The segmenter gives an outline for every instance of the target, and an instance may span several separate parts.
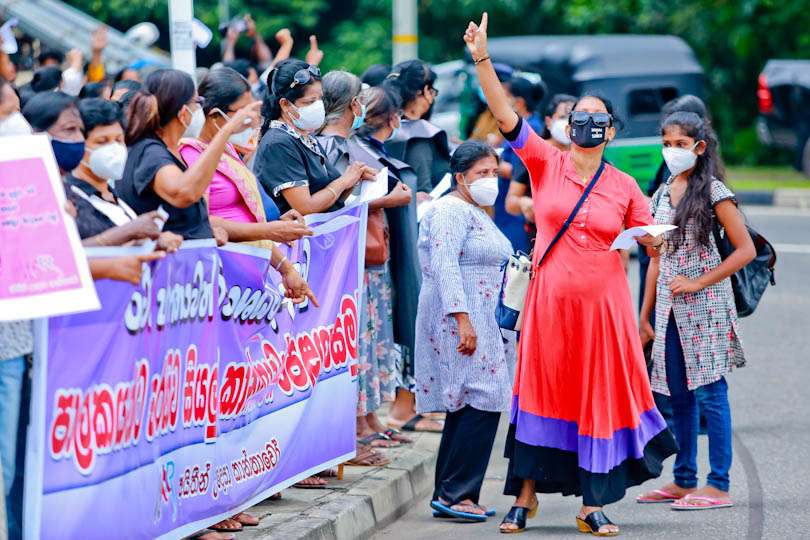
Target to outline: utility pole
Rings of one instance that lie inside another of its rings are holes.
[[[196,81],[195,75],[196,63],[196,49],[192,37],[193,0],[170,0],[169,4],[170,18],[170,40],[172,64],[173,68],[186,72]]]
[[[392,40],[393,48],[393,64],[418,57],[417,1],[418,0],[393,0],[393,35]]]

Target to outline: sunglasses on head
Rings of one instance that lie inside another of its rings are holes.
[[[572,125],[586,125],[591,118],[593,119],[593,123],[598,127],[608,127],[612,125],[613,121],[612,116],[608,113],[599,112],[593,113],[582,111],[574,111],[570,114],[569,121]]]
[[[321,77],[321,70],[316,66],[309,65],[306,69],[302,69],[296,72],[294,76],[293,81],[288,87],[291,89],[298,85],[305,85],[314,79],[318,81]]]

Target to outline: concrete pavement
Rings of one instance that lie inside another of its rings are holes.
[[[734,509],[677,513],[662,505],[639,505],[634,502],[635,495],[671,480],[671,459],[666,463],[664,477],[628,491],[626,499],[608,508],[607,514],[622,527],[622,538],[633,539],[701,538],[746,540],[800,538],[810,535],[810,515],[807,510],[807,490],[810,480],[810,334],[810,211],[772,207],[746,207],[748,220],[775,245],[780,255],[776,273],[777,286],[769,289],[757,313],[741,321],[748,366],[729,375],[734,431],[734,461],[731,472],[733,497],[737,504]],[[441,540],[498,538],[497,525],[513,500],[501,494],[506,465],[502,455],[505,428],[502,424],[484,486],[481,502],[498,509],[498,515],[485,524],[460,524],[432,519],[427,495],[416,501],[412,509],[400,519],[372,537],[376,540]],[[561,538],[579,537],[573,521],[579,507],[579,499],[541,495],[539,516],[530,522],[526,537]],[[699,457],[701,479],[708,473],[707,440],[701,436]],[[635,288],[637,273],[635,267],[629,272]]]

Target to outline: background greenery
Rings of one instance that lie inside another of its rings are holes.
[[[756,92],[758,75],[768,58],[810,58],[810,10],[805,0],[579,0],[419,0],[420,57],[434,63],[460,58],[463,50],[461,36],[468,21],[479,18],[483,8],[490,12],[490,35],[600,33],[654,33],[678,35],[691,45],[705,71],[709,102],[723,144],[724,156],[729,162],[746,165],[791,162],[791,154],[762,147],[756,140],[754,121],[757,113]],[[343,68],[359,73],[371,64],[391,61],[391,0],[230,0],[231,14],[251,13],[271,47],[275,47],[274,32],[285,26],[291,28],[297,44],[294,54],[304,56],[308,34],[315,33],[326,54],[322,67],[326,69]],[[122,30],[149,19],[161,28],[163,46],[167,48],[167,0],[67,0],[71,4]],[[218,25],[217,0],[195,0],[195,15],[212,28]],[[199,54],[199,63],[205,65],[217,60],[220,45],[218,33],[215,41]],[[246,55],[250,44],[243,37],[239,47]]]

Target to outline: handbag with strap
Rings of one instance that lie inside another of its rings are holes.
[[[524,305],[533,269],[528,257],[523,253],[519,252],[511,256],[505,265],[502,285],[498,303],[496,307],[496,319],[500,328],[510,330],[519,331],[522,326]],[[546,249],[535,268],[541,266],[553,248],[563,236],[573,221],[603,172],[606,163],[602,161],[598,169],[568,217]]]
[[[751,315],[755,310],[769,284],[775,286],[775,266],[777,258],[775,250],[768,240],[757,231],[746,224],[747,229],[756,250],[756,255],[754,259],[730,277],[737,311],[739,317],[745,317]],[[714,215],[713,224],[713,234],[721,260],[725,260],[735,249],[725,233],[721,228],[716,215]]]

